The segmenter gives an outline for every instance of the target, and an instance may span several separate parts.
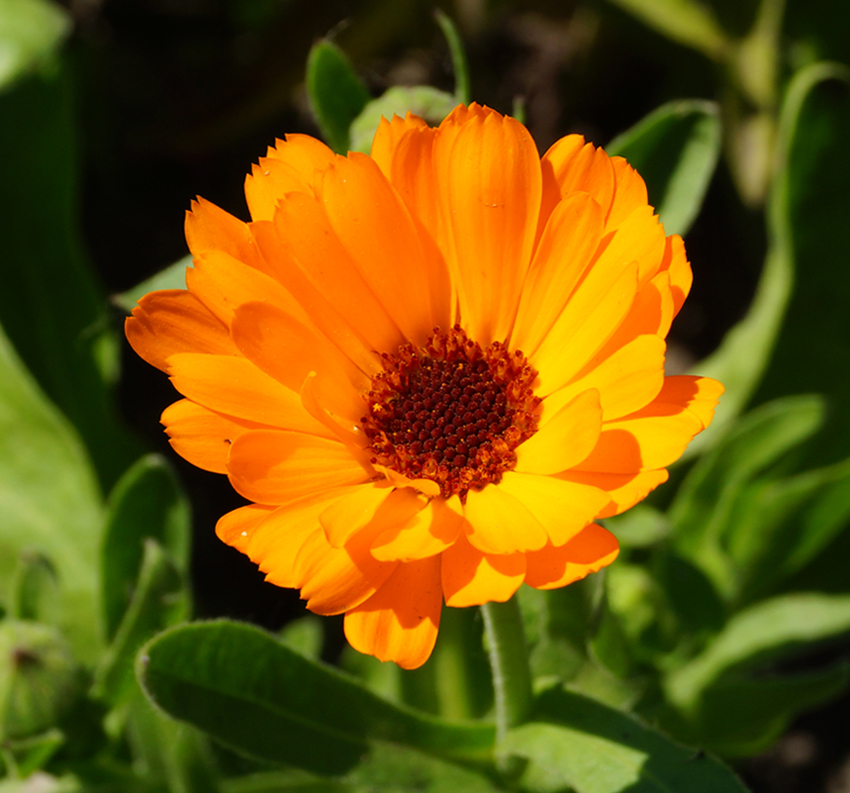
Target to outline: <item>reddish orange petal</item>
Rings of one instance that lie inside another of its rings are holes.
[[[228,464],[230,480],[236,491],[251,501],[268,504],[282,504],[329,488],[363,483],[369,476],[352,456],[346,447],[337,441],[296,432],[269,430],[256,430],[244,434],[233,443]]]
[[[613,534],[597,524],[590,524],[569,542],[559,547],[548,546],[540,551],[527,554],[527,571],[525,581],[528,585],[538,589],[552,589],[561,587],[581,579],[613,562],[619,552],[619,545]]]
[[[525,554],[520,552],[504,555],[485,554],[473,546],[463,536],[442,554],[442,587],[447,606],[460,607],[479,605],[492,601],[503,602],[509,600],[523,582],[526,570]]]
[[[278,202],[291,192],[303,192],[312,193],[316,171],[325,169],[332,163],[336,155],[323,143],[310,136],[294,134],[285,136],[285,140],[277,140],[275,147],[270,147],[265,158],[261,158],[258,164],[253,166],[251,174],[245,180],[245,196],[253,220],[272,220]]]
[[[172,354],[186,352],[211,353],[225,355],[238,355],[227,328],[190,293],[183,290],[165,290],[146,294],[125,322],[125,334],[130,344],[138,355],[152,365],[163,370],[167,369],[167,358]]]
[[[555,477],[511,472],[506,472],[499,487],[524,504],[545,529],[551,542],[556,546],[563,545],[600,514],[611,500],[609,493],[592,484],[584,484]]]
[[[515,316],[522,285],[529,266],[539,213],[541,190],[540,160],[533,140],[522,125],[491,110],[472,105],[447,117],[441,125],[434,146],[434,175],[443,212],[439,243],[457,285],[461,317],[465,328],[476,341],[484,345],[508,337]]]
[[[191,211],[187,212],[185,222],[185,234],[188,246],[194,258],[201,258],[210,251],[222,252],[250,266],[260,270],[267,270],[266,264],[257,247],[248,225],[205,199],[199,197],[192,205]]]
[[[398,560],[404,562],[436,555],[452,545],[462,533],[466,522],[462,515],[462,508],[458,497],[453,495],[451,507],[444,498],[434,498],[426,506],[404,525],[397,525],[384,531],[378,535],[372,546],[372,553],[375,558],[381,560]]]
[[[169,357],[169,370],[174,387],[186,397],[214,411],[238,418],[270,426],[327,436],[331,433],[304,410],[300,395],[270,377],[245,358],[195,353],[179,353]]]
[[[440,584],[440,556],[397,565],[393,573],[369,600],[346,613],[344,627],[347,640],[358,651],[374,655],[383,661],[393,661],[403,668],[412,669],[421,666],[429,657],[436,641],[442,606],[442,596]]]
[[[544,546],[548,539],[546,530],[523,503],[496,484],[489,484],[479,491],[469,491],[464,508],[464,516],[469,523],[468,540],[483,553],[508,554],[518,551],[535,550]]]
[[[161,417],[161,421],[165,427],[172,447],[185,459],[197,467],[217,473],[227,473],[226,464],[232,443],[244,433],[252,429],[265,428],[256,422],[241,421],[212,411],[187,399],[182,399],[165,409]]]
[[[540,429],[516,449],[517,459],[515,471],[533,474],[554,474],[572,467],[580,462],[592,451],[598,440],[603,418],[599,391],[591,389],[579,394],[553,414],[543,414]]]
[[[215,529],[216,534],[221,541],[241,552],[246,553],[249,542],[260,524],[274,512],[275,507],[254,504],[250,504],[227,513],[218,520]]]

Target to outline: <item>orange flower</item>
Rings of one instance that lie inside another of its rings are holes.
[[[234,488],[252,503],[222,517],[216,528],[219,538],[248,555],[275,585],[298,588],[310,609],[321,614],[345,613],[345,633],[354,648],[411,669],[426,661],[436,640],[442,605],[462,607],[509,599],[522,583],[544,589],[565,586],[612,562],[619,551],[614,535],[593,522],[631,507],[667,478],[666,469],[709,422],[723,386],[709,378],[664,375],[665,336],[691,285],[691,271],[680,236],[667,237],[647,201],[645,183],[629,165],[573,135],[560,140],[541,158],[523,125],[488,108],[460,106],[436,129],[412,115],[381,122],[370,155],[336,156],[317,139],[295,134],[268,150],[245,183],[252,222],[246,224],[200,198],[187,215],[186,236],[195,262],[186,275],[188,289],[155,292],[142,299],[125,326],[129,342],[144,359],[167,372],[182,398],[161,417],[176,452],[203,469],[227,474]]]

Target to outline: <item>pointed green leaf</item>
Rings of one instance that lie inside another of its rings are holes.
[[[721,126],[717,104],[702,100],[680,100],[663,105],[606,146],[608,154],[624,156],[646,181],[649,195],[649,203],[656,208],[667,233],[685,235],[700,210],[705,194],[719,158],[721,139]]]
[[[837,375],[834,363],[850,355],[843,300],[850,285],[843,261],[846,243],[842,229],[850,207],[846,185],[850,175],[850,157],[844,142],[850,132],[850,103],[845,96],[814,113],[816,88],[829,81],[850,81],[850,70],[839,64],[817,63],[798,71],[785,92],[777,135],[775,174],[768,201],[768,252],[752,304],[746,317],[728,332],[719,349],[698,365],[698,374],[721,380],[726,390],[712,425],[689,446],[688,455],[713,445],[752,398],[770,364],[770,375],[761,392],[761,399],[799,391],[802,382],[807,390],[829,392],[845,402],[850,396],[850,377]],[[841,431],[830,436],[821,446],[845,453],[850,437],[850,423],[844,410],[838,414]],[[793,290],[795,295],[791,315],[783,322]],[[804,276],[794,288],[794,267]],[[817,179],[811,171],[817,162]],[[775,348],[780,356],[771,360]]]
[[[730,770],[713,758],[678,745],[661,734],[646,727],[632,717],[587,698],[554,687],[541,695],[531,722],[510,731],[497,749],[502,753],[527,759],[528,763],[520,780],[521,788],[539,793],[560,793],[569,787],[579,793],[738,793],[745,793],[745,788]]]
[[[330,147],[338,153],[345,154],[350,146],[349,129],[352,122],[363,110],[370,98],[367,90],[354,71],[348,59],[338,47],[326,38],[314,44],[308,57],[306,80],[310,105],[323,136]]]
[[[51,614],[51,621],[62,628],[71,641],[78,657],[87,661],[96,657],[100,643],[96,614],[96,575],[103,509],[92,465],[74,429],[36,386],[0,330],[0,515],[0,580],[10,581],[17,561],[23,551],[45,555],[56,568],[61,585],[62,596],[57,613]]]
[[[135,656],[140,646],[155,633],[188,617],[188,594],[185,590],[183,578],[169,556],[155,540],[148,538],[144,542],[143,558],[131,600],[109,648],[102,658],[95,672],[93,684],[93,695],[115,705],[126,699],[135,687],[133,674]]]
[[[186,289],[186,269],[192,266],[192,257],[188,256],[181,259],[129,290],[112,296],[112,302],[129,314],[144,295],[154,291],[176,289]]]
[[[50,623],[60,609],[60,592],[57,571],[48,557],[37,551],[24,549],[20,554],[10,587],[9,615],[14,619]]]
[[[471,100],[471,88],[468,64],[465,50],[461,36],[456,26],[450,17],[439,8],[433,13],[448,43],[455,79],[455,89],[454,96],[456,103],[469,104]]]
[[[273,762],[286,763],[324,774],[340,774],[357,765],[370,740],[388,740],[447,757],[487,760],[495,736],[490,725],[449,723],[404,709],[377,697],[348,676],[295,653],[271,635],[251,626],[221,620],[171,629],[143,647],[136,667],[140,682],[153,702],[175,718],[190,722],[223,743],[243,753]]]
[[[669,675],[665,683],[665,689],[669,700],[685,712],[695,710],[702,692],[723,676],[732,672],[741,673],[810,647],[817,643],[850,632],[850,596],[814,594],[810,593],[781,596],[757,604],[735,615],[721,632],[698,657]]]
[[[191,536],[190,510],[188,502],[167,462],[158,455],[147,455],[139,460],[120,480],[110,495],[100,564],[102,581],[104,618],[107,638],[113,637],[131,600],[145,552],[145,538],[152,538],[158,541],[169,553],[178,570],[185,574],[188,568]]]
[[[72,21],[69,13],[57,3],[47,0],[4,0],[0,5],[0,90],[7,88],[20,76],[28,72],[48,65],[55,57],[60,47],[72,28]]]

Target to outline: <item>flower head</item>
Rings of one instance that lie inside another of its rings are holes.
[[[691,286],[691,271],[680,236],[667,236],[648,203],[644,182],[628,164],[573,135],[561,139],[541,158],[523,125],[488,108],[460,106],[436,129],[413,115],[382,122],[369,155],[338,156],[314,138],[293,134],[270,149],[245,182],[250,224],[199,198],[187,216],[186,233],[195,266],[187,270],[187,290],[156,291],[142,299],[125,326],[129,342],[143,358],[167,372],[182,398],[161,417],[176,451],[199,468],[227,474],[234,488],[252,503],[220,518],[217,536],[249,556],[275,585],[300,589],[309,609],[321,614],[345,613],[345,633],[354,648],[412,669],[427,660],[436,639],[442,605],[460,607],[508,600],[522,583],[544,589],[564,586],[612,562],[619,551],[615,536],[593,521],[623,512],[668,478],[666,469],[709,422],[723,386],[707,378],[664,375],[665,337]]]

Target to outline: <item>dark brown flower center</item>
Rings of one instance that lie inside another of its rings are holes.
[[[512,469],[516,462],[515,448],[534,434],[537,428],[540,400],[531,389],[537,374],[520,351],[510,352],[498,341],[483,349],[457,326],[445,333],[436,328],[421,349],[408,344],[394,354],[383,353],[384,370],[373,378],[371,391],[367,394],[368,412],[361,420],[373,454],[372,461],[415,479],[426,478],[439,483],[442,496],[460,495],[463,500],[467,492],[501,480],[503,472]]]

